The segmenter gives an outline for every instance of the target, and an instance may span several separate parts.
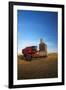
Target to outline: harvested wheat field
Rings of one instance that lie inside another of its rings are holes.
[[[18,63],[18,68],[17,66],[18,71],[17,76],[18,74],[18,80],[27,79],[34,79],[47,78],[54,78],[58,77],[58,57],[57,53],[52,53],[47,55],[49,56],[47,57],[38,58],[34,58],[30,61],[26,61],[24,57],[22,56],[18,56],[18,61],[17,59]]]

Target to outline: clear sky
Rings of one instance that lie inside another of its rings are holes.
[[[58,33],[58,25],[57,27],[58,23],[58,13],[56,12],[37,11],[22,10],[18,10],[17,15],[17,21],[18,35],[18,53],[22,51],[20,50],[28,46],[34,45],[38,46],[39,42],[40,42],[40,38],[43,38],[44,42],[46,43],[48,48],[48,52],[57,52],[58,46],[57,48]]]

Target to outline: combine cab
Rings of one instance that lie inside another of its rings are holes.
[[[42,56],[46,57],[47,55],[47,50],[43,51],[38,50],[40,51],[37,50],[37,46],[29,46],[31,47],[27,47],[22,50],[23,56],[24,54],[25,59],[29,61],[32,60],[33,57],[42,57]]]

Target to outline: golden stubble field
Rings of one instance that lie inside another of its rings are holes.
[[[17,62],[18,66],[17,64],[18,67],[17,68],[18,72],[17,70],[18,74],[17,72],[18,78],[18,80],[25,79],[34,79],[47,78],[54,78],[58,77],[58,57],[57,53],[52,53],[47,55],[49,56],[47,57],[37,58],[33,58],[32,61],[26,61],[23,56],[18,56],[18,61],[17,59],[18,64]]]

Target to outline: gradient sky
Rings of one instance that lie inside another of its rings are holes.
[[[44,11],[36,11],[22,10],[18,10],[17,15],[17,20],[18,24],[17,22],[18,32],[18,53],[22,52],[21,51],[21,49],[25,48],[27,46],[36,45],[37,47],[40,41],[40,38],[43,38],[44,42],[46,43],[48,48],[48,52],[57,52],[58,46],[57,48],[58,33],[58,25],[57,27],[58,23],[58,16],[57,12],[50,12],[46,11],[48,12]]]

